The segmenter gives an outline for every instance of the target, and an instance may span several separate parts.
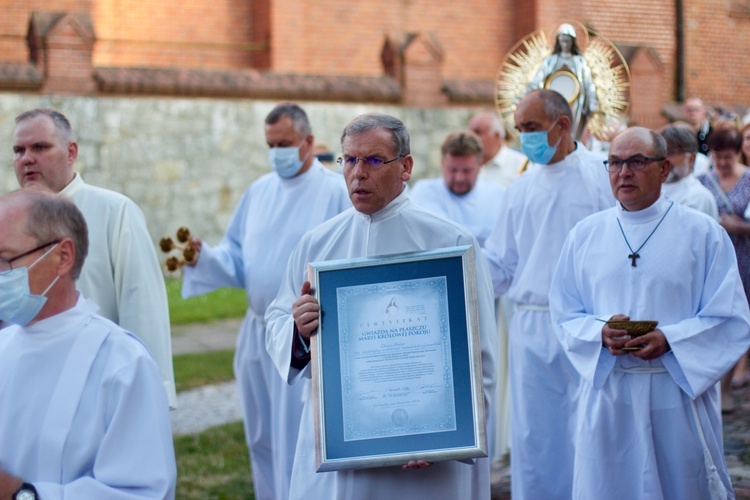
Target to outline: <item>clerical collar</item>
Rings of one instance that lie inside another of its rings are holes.
[[[410,201],[408,185],[405,182],[401,193],[383,208],[379,211],[371,215],[368,215],[360,212],[356,212],[359,216],[372,222],[379,222],[389,218],[399,212],[404,205]]]
[[[672,202],[662,193],[657,201],[650,206],[641,210],[635,211],[626,211],[618,201],[616,204],[616,213],[618,218],[624,222],[629,223],[647,223],[653,220],[659,219],[664,213]]]
[[[630,252],[627,256],[632,267],[637,267],[637,259],[641,258],[640,252],[658,229],[674,205],[675,201],[670,201],[662,195],[655,203],[645,209],[634,212],[626,212],[619,204],[620,210],[617,214],[616,220],[623,238]],[[658,221],[643,241],[631,243],[621,223],[621,219],[633,223],[646,223],[653,219],[653,215],[659,216]],[[625,214],[635,214],[635,217],[623,216]],[[655,207],[656,211],[650,209]],[[634,245],[639,245],[635,249]]]

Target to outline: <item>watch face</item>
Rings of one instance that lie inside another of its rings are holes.
[[[16,495],[15,499],[18,500],[37,500],[37,497],[34,492],[26,489],[24,489],[19,491]]]

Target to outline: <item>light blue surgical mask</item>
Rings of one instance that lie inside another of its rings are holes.
[[[300,146],[294,147],[275,147],[269,149],[269,162],[271,166],[281,178],[292,178],[299,172],[303,165],[304,161],[299,159]]]
[[[557,118],[549,129],[535,132],[522,132],[519,136],[523,153],[528,157],[531,162],[541,164],[548,164],[557,151],[557,147],[562,139],[562,134],[554,146],[550,146],[548,140],[548,133],[556,124],[559,118]]]
[[[56,243],[33,263],[27,267],[14,268],[8,272],[0,274],[0,320],[17,325],[24,326],[33,320],[39,313],[47,301],[46,294],[59,279],[59,274],[41,295],[31,294],[29,287],[28,270],[48,255],[57,245]]]

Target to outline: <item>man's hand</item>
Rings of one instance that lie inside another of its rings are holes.
[[[658,328],[646,334],[633,339],[626,344],[627,347],[643,346],[640,350],[630,351],[634,356],[644,360],[650,360],[658,358],[670,350],[669,344],[663,332]]]
[[[602,345],[609,350],[613,355],[617,356],[630,353],[630,351],[625,351],[621,349],[632,339],[626,330],[616,329],[611,328],[608,323],[605,323],[602,329]],[[622,314],[616,314],[609,319],[612,321],[629,321],[630,317]]]
[[[430,467],[432,464],[431,462],[427,462],[423,460],[419,460],[415,461],[410,461],[406,464],[402,466],[403,471],[404,470],[413,469],[421,469]]]
[[[319,304],[316,298],[312,295],[313,291],[309,281],[305,281],[302,286],[301,292],[301,296],[295,300],[292,306],[292,314],[298,331],[308,345],[309,344],[311,335],[317,329],[319,324],[320,308]]]
[[[191,261],[186,261],[185,264],[192,267],[196,265],[199,259],[202,246],[202,239],[198,237],[191,237],[190,241],[190,245],[195,252],[195,258]]]
[[[23,482],[20,478],[13,476],[1,470],[0,471],[0,500],[11,500],[12,496],[21,486]]]

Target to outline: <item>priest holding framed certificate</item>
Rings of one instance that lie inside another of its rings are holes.
[[[268,309],[266,346],[282,378],[291,384],[303,377],[312,378],[314,387],[305,402],[292,474],[289,498],[380,498],[395,497],[426,498],[490,498],[490,468],[486,453],[485,419],[494,393],[497,347],[493,294],[487,265],[475,238],[464,228],[412,204],[404,184],[411,178],[413,159],[410,154],[408,132],[401,121],[388,115],[368,114],[356,118],[345,127],[342,139],[343,154],[339,159],[354,207],[307,233],[293,251],[277,297]]]

